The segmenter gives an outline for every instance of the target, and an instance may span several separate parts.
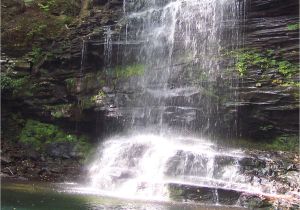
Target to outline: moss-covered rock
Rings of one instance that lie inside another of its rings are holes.
[[[273,79],[269,78],[270,82],[275,85],[292,86],[298,86],[300,85],[299,81],[294,81],[294,77],[298,74],[299,65],[283,59],[278,53],[271,49],[267,50],[262,50],[247,48],[249,49],[242,49],[231,52],[227,54],[231,56],[236,59],[235,68],[240,76],[244,77],[250,74],[250,71],[253,71],[253,69],[257,69],[259,71],[257,81],[261,85],[260,80],[265,80],[267,75],[270,74],[270,71],[275,71],[273,73]],[[276,77],[274,74],[275,72],[280,77]]]
[[[31,120],[27,120],[27,121],[20,135],[20,142],[29,145],[33,147],[37,150],[45,150],[46,146],[50,144],[57,143],[71,143],[77,146],[77,147],[80,151],[85,152],[89,149],[89,145],[87,141],[86,137],[78,137],[72,134],[65,133],[65,132],[58,127],[54,125],[40,122],[39,121]]]
[[[271,151],[281,151],[298,152],[299,148],[299,137],[298,135],[290,134],[280,134],[282,135],[278,135],[271,137],[270,137],[263,139],[255,139],[257,140],[249,139],[238,139],[234,141],[231,142],[231,145],[240,148],[240,147],[244,148]],[[266,126],[265,128],[268,133],[268,129],[272,129],[270,125],[270,127]]]

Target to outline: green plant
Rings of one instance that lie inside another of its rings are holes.
[[[92,96],[90,100],[92,103],[101,104],[102,104],[106,96],[106,95],[101,89],[96,95]]]
[[[65,82],[67,86],[68,91],[69,90],[73,90],[75,88],[76,84],[76,79],[72,78],[68,78],[70,79],[66,79]]]
[[[271,61],[271,60],[255,51],[245,51],[247,52],[242,52],[236,55],[237,62],[236,63],[236,67],[238,71],[241,76],[245,75],[247,72],[248,67],[252,65],[260,68],[269,68],[275,65],[274,60]],[[273,53],[269,51],[268,54]]]
[[[279,73],[280,73],[284,76],[290,78],[293,74],[297,72],[298,68],[294,65],[287,61],[282,61],[278,62],[278,69]]]
[[[25,5],[28,6],[32,5],[34,2],[34,0],[24,0]]]
[[[141,64],[134,64],[132,65],[123,67],[119,66],[115,67],[115,69],[113,71],[115,77],[119,79],[120,78],[128,78],[134,76],[139,76],[143,75],[145,70],[145,66]]]
[[[6,75],[3,73],[1,73],[1,90],[3,91],[13,89],[15,85],[14,84],[14,80],[10,77]]]
[[[257,51],[259,50],[251,49],[243,49],[239,50],[233,51],[227,54],[234,58],[235,58],[236,62],[235,66],[240,76],[244,76],[247,72],[249,68],[259,68],[263,71],[265,71],[269,69],[277,69],[279,74],[280,74],[286,78],[286,79],[290,79],[298,70],[298,66],[288,61],[282,60],[278,60],[278,58],[276,58],[274,54],[274,50],[270,49],[262,52]]]
[[[78,137],[74,135],[66,133],[60,129],[56,126],[51,124],[43,123],[33,120],[27,120],[27,121],[20,135],[20,142],[24,143],[25,144],[33,146],[36,150],[43,150],[45,146],[46,145],[50,143],[57,142],[71,142],[77,145],[80,149],[84,150],[88,148],[89,146],[85,137]]]
[[[56,4],[56,0],[48,0],[44,1],[44,3],[38,3],[39,8],[45,12],[49,12],[49,11],[51,8],[52,7]]]
[[[46,27],[47,29],[47,25],[42,23],[34,23],[33,27],[32,28],[27,34],[27,38],[31,38],[32,39],[33,37],[37,37],[43,35],[43,32],[44,34]]]
[[[82,110],[92,108],[95,104],[95,100],[94,102],[93,97],[85,97],[81,99],[80,100],[80,104],[79,102],[80,107],[78,107]]]
[[[267,143],[266,142],[264,146],[267,150],[284,151],[298,151],[299,147],[299,137],[295,135],[282,135],[277,137],[272,141]]]
[[[168,186],[169,196],[172,200],[173,200],[177,201],[182,199],[182,197],[184,194],[184,190],[179,188],[179,187],[174,186],[170,185]]]
[[[285,82],[281,84],[281,86],[286,87],[292,87],[290,86],[296,87],[300,87],[300,82],[288,81],[289,82]]]
[[[30,61],[31,59],[31,61],[34,65],[38,63],[43,57],[45,55],[42,49],[43,48],[37,47],[33,47],[31,52],[28,53],[24,56],[27,57]]]
[[[16,78],[13,77],[7,74],[3,73],[1,73],[1,91],[5,92],[8,91],[12,91],[13,94],[15,94],[19,91],[24,87],[24,85],[28,83],[28,77]]]
[[[293,135],[283,134],[272,139],[256,141],[254,140],[239,139],[233,142],[234,144],[235,145],[230,145],[240,148],[244,148],[257,149],[269,151],[286,151],[297,152],[299,148],[299,136],[295,135]],[[262,131],[266,131],[266,132],[271,129],[270,125],[265,127],[260,127],[261,132]]]
[[[288,30],[299,30],[300,26],[300,23],[296,23],[294,24],[290,24],[287,26]]]

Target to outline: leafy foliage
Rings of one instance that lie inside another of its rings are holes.
[[[276,138],[271,142],[267,143],[265,143],[264,148],[266,148],[268,150],[281,151],[279,150],[288,151],[297,151],[299,148],[299,138],[296,136],[282,135]]]
[[[102,104],[106,96],[106,94],[101,90],[100,90],[97,95],[92,96],[90,101],[97,104]]]
[[[240,76],[242,76],[246,75],[249,69],[252,68],[258,68],[264,72],[265,71],[271,69],[277,70],[280,75],[281,75],[287,80],[289,79],[298,72],[298,70],[299,66],[288,61],[284,60],[279,60],[275,55],[274,51],[272,50],[267,50],[263,52],[260,52],[254,49],[243,49],[241,50],[229,52],[230,56],[232,56],[236,59],[236,63],[235,66]],[[294,82],[290,81],[282,82],[281,80],[280,84],[294,84]]]
[[[295,135],[283,134],[282,135],[275,137],[272,139],[258,141],[242,139],[235,141],[233,146],[240,148],[241,147],[252,149],[263,149],[267,151],[286,151],[297,152],[299,148],[299,136]],[[268,132],[268,130],[272,129],[271,127],[267,126],[265,127],[261,127],[260,129],[265,131]]]
[[[48,0],[44,3],[38,3],[39,8],[43,10],[45,12],[49,12],[50,8],[57,2],[54,0]]]
[[[24,0],[25,5],[28,6],[32,5],[34,2],[34,0]]]
[[[284,76],[288,77],[289,78],[298,71],[298,69],[296,65],[294,65],[291,63],[287,61],[282,61],[278,62],[278,69],[279,73],[280,73]]]
[[[145,70],[145,66],[141,64],[135,64],[128,66],[124,67],[118,66],[114,69],[114,76],[117,78],[128,78],[134,76],[139,76],[143,75]]]
[[[248,50],[250,51],[243,51],[237,54],[235,54],[237,60],[236,65],[236,67],[238,71],[241,76],[245,75],[247,73],[248,67],[253,66],[263,69],[271,68],[276,66],[276,60],[271,59],[266,56],[255,51]]]
[[[34,38],[36,36],[41,36],[45,31],[47,27],[47,25],[43,23],[34,23],[32,28],[27,34],[27,38]]]
[[[27,121],[20,135],[20,140],[22,143],[30,145],[34,147],[35,149],[40,150],[47,144],[54,142],[72,142],[76,144],[81,147],[82,151],[88,148],[88,144],[86,139],[84,137],[80,137],[80,138],[74,135],[65,133],[65,132],[60,129],[56,126],[51,124],[42,123],[38,121],[32,120],[27,120]]]
[[[42,11],[47,14],[49,13],[54,14],[62,14],[74,17],[79,14],[80,10],[81,2],[80,0],[26,0],[25,3],[28,6],[36,6]]]
[[[28,77],[17,78],[13,78],[13,77],[7,74],[3,73],[1,73],[1,91],[5,92],[9,91],[13,91],[11,92],[15,93],[22,89],[27,82],[28,84]]]
[[[44,55],[44,53],[42,49],[38,47],[33,47],[32,51],[26,54],[25,57],[26,57],[30,60],[31,60],[33,64],[35,64],[40,61],[40,60]]]
[[[288,30],[299,30],[300,26],[300,23],[296,23],[294,24],[290,24],[287,26]]]

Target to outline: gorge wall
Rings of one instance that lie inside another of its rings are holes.
[[[90,142],[97,142],[99,137],[121,129],[126,122],[126,116],[119,111],[123,104],[135,97],[134,92],[125,88],[131,77],[136,77],[141,73],[137,67],[130,67],[112,72],[107,72],[107,53],[112,52],[109,61],[114,67],[118,66],[118,58],[124,44],[116,43],[125,29],[121,18],[123,14],[123,0],[73,1],[76,5],[65,5],[57,8],[50,4],[46,10],[34,4],[29,5],[20,0],[2,1],[1,5],[4,11],[2,15],[3,25],[1,34],[3,47],[1,61],[2,103],[2,137],[4,141],[18,138],[28,119],[32,119],[55,125],[72,134],[88,136]],[[209,92],[204,99],[213,101],[219,107],[215,118],[220,123],[215,127],[216,121],[211,122],[210,128],[223,137],[238,137],[257,139],[268,141],[282,135],[289,137],[298,134],[299,122],[299,74],[298,70],[299,58],[299,25],[298,16],[299,2],[295,0],[248,0],[245,6],[245,13],[240,21],[244,39],[239,51],[224,53],[224,65],[231,66],[230,79],[235,97],[226,95],[226,75],[217,82],[216,92]],[[199,115],[192,125],[196,130],[200,126],[204,116]],[[37,20],[36,26],[32,21]],[[53,31],[49,31],[52,26]]]

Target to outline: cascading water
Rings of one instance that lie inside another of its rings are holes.
[[[240,2],[233,0],[212,1],[204,0],[193,0],[181,1],[125,1],[126,14],[123,21],[127,24],[123,28],[123,43],[128,45],[122,53],[121,62],[117,65],[128,66],[138,65],[144,72],[143,76],[131,79],[129,90],[137,92],[137,97],[124,105],[118,106],[123,115],[131,119],[131,123],[127,123],[130,129],[136,128],[137,124],[147,127],[155,125],[159,130],[164,131],[166,126],[184,130],[191,130],[191,126],[195,130],[206,133],[213,127],[217,127],[220,122],[214,117],[217,107],[210,95],[214,94],[213,86],[218,85],[218,79],[223,77],[226,72],[220,61],[222,51],[230,50],[240,44],[240,32],[238,26]]]
[[[249,177],[242,174],[239,163],[244,157],[242,151],[232,150],[225,150],[202,138],[191,136],[194,130],[190,129],[193,124],[201,128],[197,130],[202,132],[209,127],[213,117],[213,101],[206,99],[207,90],[200,84],[207,83],[215,83],[223,76],[224,70],[219,60],[222,50],[231,49],[240,44],[240,37],[237,25],[241,1],[229,0],[134,0],[125,2],[123,7],[126,23],[124,30],[124,43],[135,43],[139,46],[134,48],[127,47],[122,59],[123,66],[133,65],[138,66],[143,66],[144,75],[133,79],[130,85],[139,91],[139,97],[124,105],[130,122],[127,126],[128,133],[108,139],[100,146],[97,154],[89,169],[90,187],[102,193],[116,196],[149,199],[168,200],[170,196],[170,184],[179,184],[208,187],[214,189],[214,201],[218,202],[218,188],[245,191],[257,191],[254,186],[249,183]],[[105,49],[106,57],[111,51],[111,42],[110,31],[106,30],[108,44]],[[194,120],[199,114],[206,119],[201,122]],[[271,192],[270,188],[264,192]]]

